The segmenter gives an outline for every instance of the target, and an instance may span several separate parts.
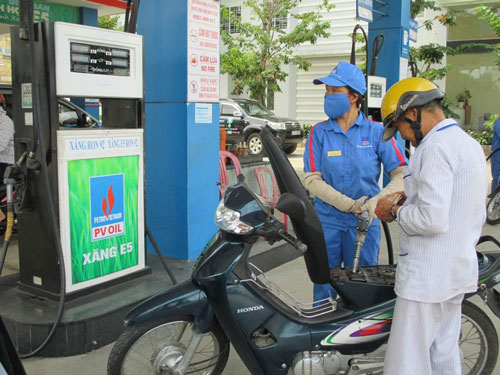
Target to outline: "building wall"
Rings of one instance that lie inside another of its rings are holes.
[[[458,121],[461,126],[466,129],[483,130],[483,122],[489,119],[490,114],[500,114],[500,71],[495,56],[486,50],[478,48],[461,54],[448,56],[446,63],[450,65],[446,79],[446,95],[453,105],[452,109],[461,117]],[[441,1],[441,5],[449,5],[449,10],[462,10],[457,16],[457,25],[448,27],[447,42],[449,46],[454,47],[461,43],[488,42],[496,44],[500,42],[500,37],[491,28],[487,22],[478,19],[473,9],[478,3],[474,1]],[[468,124],[464,122],[464,115],[463,104],[457,102],[456,98],[458,93],[462,92],[467,89],[472,97],[469,101],[471,108],[471,120]],[[482,4],[491,6],[500,5],[498,1],[483,1]]]

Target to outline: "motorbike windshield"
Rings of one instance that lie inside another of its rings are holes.
[[[310,200],[308,195],[295,171],[285,153],[281,150],[271,132],[266,126],[261,130],[261,138],[273,172],[275,180],[274,184],[279,190],[280,194],[289,193],[294,195],[303,202],[305,209],[305,215],[300,219],[289,217],[295,234],[303,243],[307,245],[308,249],[304,256],[309,276],[312,282],[320,284],[329,283],[330,279],[330,273],[323,231],[319,218]],[[270,202],[274,204],[277,202]]]

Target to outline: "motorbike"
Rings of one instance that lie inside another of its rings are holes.
[[[263,128],[261,136],[281,194],[275,207],[270,206],[258,196],[240,176],[236,185],[227,189],[218,206],[215,218],[219,230],[207,244],[193,267],[191,279],[170,288],[136,306],[125,318],[126,328],[113,347],[108,360],[108,375],[147,374],[222,374],[228,358],[231,343],[250,373],[254,375],[285,375],[382,374],[386,344],[390,331],[395,301],[394,285],[396,265],[361,266],[354,272],[352,268],[329,269],[322,227],[308,195],[287,158],[273,139],[268,129]],[[460,342],[464,374],[492,374],[498,355],[497,333],[489,316],[467,298],[478,294],[496,315],[500,317],[500,295],[494,288],[500,280],[500,252],[478,252],[479,279],[477,292],[466,296],[462,308],[462,327]],[[272,243],[282,239],[302,252],[309,277],[313,283],[330,283],[338,293],[339,299],[328,298],[313,305],[296,301],[291,295],[274,283],[255,265],[249,262],[249,251],[260,237]],[[289,216],[295,236],[285,232],[283,226],[273,215],[275,208]],[[483,237],[479,242],[490,242],[500,249],[500,243],[492,237]]]

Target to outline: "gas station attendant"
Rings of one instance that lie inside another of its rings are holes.
[[[380,238],[380,224],[374,213],[377,201],[383,196],[403,189],[402,166],[408,164],[403,151],[394,139],[387,143],[382,142],[383,125],[370,120],[358,109],[366,89],[365,78],[360,69],[352,64],[340,62],[328,76],[316,79],[312,83],[325,85],[324,110],[329,119],[315,125],[311,130],[306,142],[304,157],[305,186],[314,197],[314,204],[324,230],[330,269],[342,265],[346,267],[353,265],[355,246],[356,228],[358,220],[357,215],[364,211],[369,212],[371,222],[361,254],[359,265],[370,265],[377,264]],[[329,284],[321,285],[314,284],[314,300],[318,301],[336,294]],[[391,181],[384,189],[380,190],[379,181],[382,164],[391,177]]]

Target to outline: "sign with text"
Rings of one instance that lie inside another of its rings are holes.
[[[124,234],[125,213],[124,208],[124,173],[114,175],[95,176],[89,178],[90,186],[91,236],[92,241],[118,236]]]
[[[401,32],[401,57],[406,58],[410,57],[409,56],[409,29],[405,27],[402,27]]]
[[[373,22],[373,0],[358,0],[356,1],[357,5],[356,10],[357,14],[356,14],[358,19],[363,20],[370,23]]]
[[[417,42],[418,23],[419,22],[411,18],[409,20],[409,27],[410,33],[409,35],[410,41]]]
[[[139,129],[112,129],[114,130],[58,131],[58,158],[61,235],[66,273],[67,292],[71,292],[117,278],[144,268],[143,165],[143,131]]]
[[[187,55],[188,91],[188,102],[219,102],[219,74],[220,70],[219,53],[220,23],[219,6],[219,1],[215,0],[188,0],[188,21],[187,30],[188,34],[187,38],[188,42]]]
[[[71,6],[35,0],[34,3],[34,22],[55,21],[62,21],[74,23],[80,23],[80,17],[79,8]],[[0,0],[0,23],[18,24],[19,20],[19,0]]]

